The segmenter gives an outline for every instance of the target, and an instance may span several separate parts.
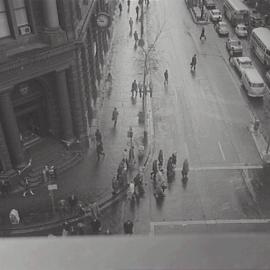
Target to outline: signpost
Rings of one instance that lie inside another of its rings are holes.
[[[57,190],[58,188],[57,184],[50,183],[49,185],[48,183],[48,188],[50,198],[51,196],[51,200],[52,208],[53,216],[55,216],[55,201],[54,194],[54,190]]]

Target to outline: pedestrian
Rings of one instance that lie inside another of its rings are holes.
[[[118,8],[119,6],[119,14],[121,17],[122,11],[122,4],[120,2]]]
[[[68,201],[70,209],[72,214],[74,214],[76,210],[76,208],[78,205],[78,199],[76,195],[75,194],[71,194],[68,198]]]
[[[141,99],[142,96],[143,86],[141,82],[138,83],[139,95]]]
[[[156,160],[154,160],[152,166],[151,178],[153,176],[154,181],[156,178],[156,177],[158,170],[158,161]]]
[[[9,214],[10,223],[13,225],[16,225],[20,223],[21,219],[19,213],[19,211],[15,209],[12,209]]]
[[[137,90],[138,88],[136,80],[135,79],[132,83],[131,89],[132,95],[132,99],[134,97],[134,93],[135,93],[137,97]]]
[[[127,149],[125,148],[123,152],[123,159],[121,159],[125,161],[123,162],[125,162],[127,167],[128,167],[128,160],[129,154]]]
[[[102,142],[102,135],[99,129],[97,129],[95,133],[96,142],[97,144],[101,142]]]
[[[50,180],[56,180],[57,176],[57,174],[55,166],[51,165],[53,166],[50,166],[48,172]]]
[[[70,230],[68,222],[64,222],[62,226],[62,236],[65,237],[63,236],[68,236],[69,234],[69,228]]]
[[[85,234],[84,230],[85,226],[85,224],[81,222],[80,221],[77,225],[77,234],[80,235],[84,235]]]
[[[133,29],[133,20],[131,16],[129,20],[130,31],[130,35],[132,35]]]
[[[49,174],[49,166],[47,165],[45,165],[42,171],[43,182],[46,183],[47,183],[50,177]]]
[[[150,97],[152,98],[153,89],[153,85],[152,80],[150,80],[149,85]]]
[[[191,62],[190,66],[191,64],[191,70],[195,70],[194,71],[196,70],[196,66],[197,60],[196,54],[194,54],[192,58]]]
[[[97,145],[96,150],[98,158],[98,160],[100,160],[100,156],[103,155],[104,158],[105,156],[105,155],[103,147],[103,143],[101,142],[98,144]]]
[[[176,166],[177,158],[177,152],[174,152],[172,155],[172,162],[174,166]]]
[[[130,11],[130,0],[127,0],[128,12]]]
[[[168,70],[166,69],[164,73],[164,85],[165,83],[168,84]]]
[[[146,0],[147,9],[149,7],[150,1],[151,0]]]
[[[139,16],[139,6],[137,4],[136,9],[136,20],[138,20]]]
[[[131,146],[129,150],[129,165],[134,164],[135,163],[135,159],[134,146]]]
[[[187,159],[185,159],[183,163],[182,172],[182,174],[183,178],[187,178],[187,176],[189,172],[189,163]]]
[[[203,25],[200,37],[200,41],[203,37],[205,41],[206,40],[205,29]]]
[[[116,126],[119,113],[116,107],[115,107],[112,113],[112,121],[114,121],[114,129]]]
[[[159,163],[159,167],[162,167],[163,165],[163,152],[161,149],[159,152],[158,159]]]
[[[91,226],[93,234],[99,234],[97,233],[101,232],[101,223],[99,219],[95,218],[91,221]]]
[[[1,193],[3,197],[9,196],[8,195],[9,193],[11,188],[10,183],[9,181],[3,180],[1,182]]]
[[[114,176],[112,179],[112,191],[113,189],[112,194],[115,195],[119,192],[119,180],[117,179],[118,178]]]
[[[30,187],[29,179],[30,178],[26,177],[24,179],[24,188],[25,190],[23,194],[23,197],[27,197],[25,196],[30,193],[30,195],[34,195],[34,193]]]
[[[129,234],[129,235],[133,234],[133,222],[130,220],[126,220],[128,221],[124,222],[123,226],[124,228],[124,232],[125,234]]]
[[[138,34],[136,30],[135,30],[134,34],[133,34],[135,42],[135,46],[137,46],[138,38]]]

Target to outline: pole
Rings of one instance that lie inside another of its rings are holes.
[[[54,191],[52,190],[50,190],[49,195],[51,197],[51,201],[52,209],[53,216],[55,216],[55,204]]]
[[[141,3],[141,39],[143,37],[144,31],[144,15],[143,17],[144,9],[144,1],[143,0],[139,3]]]

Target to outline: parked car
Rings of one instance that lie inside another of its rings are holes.
[[[245,56],[241,56],[243,57],[234,57],[231,59],[231,63],[234,67],[239,76],[242,77],[243,70],[248,69],[254,69],[253,63],[252,62],[250,58]]]
[[[266,87],[264,82],[261,76],[258,71],[254,68],[251,69],[247,68],[248,69],[244,69],[242,74],[242,78],[241,78],[244,89],[247,91],[248,96],[253,97],[263,97],[265,93],[265,89]]]
[[[231,56],[242,56],[243,52],[243,47],[241,41],[237,39],[228,38],[228,40],[226,42],[226,47],[228,51]]]
[[[238,24],[235,28],[235,32],[237,36],[243,38],[243,37],[247,37],[248,35],[247,27],[243,24]]]
[[[265,76],[268,83],[270,84],[270,70],[267,71]]]
[[[253,28],[257,27],[260,27],[264,25],[263,20],[263,19],[259,13],[252,13],[249,18],[250,26],[255,27]]]
[[[205,5],[207,9],[211,10],[216,8],[216,5],[213,0],[205,0]]]
[[[211,9],[209,13],[211,14],[209,16],[211,21],[216,22],[222,19],[222,14],[220,10],[218,9],[212,9],[212,11]]]
[[[228,26],[227,26],[226,22],[222,21],[220,22],[218,22],[215,27],[215,29],[219,36],[228,36],[229,34]]]

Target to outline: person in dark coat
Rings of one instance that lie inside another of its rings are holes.
[[[129,235],[133,234],[133,222],[131,220],[126,220],[128,221],[124,222],[123,228],[124,226],[124,232],[125,234],[129,234]]]
[[[95,133],[96,143],[98,143],[102,142],[102,135],[100,131],[99,130],[98,128]]]

